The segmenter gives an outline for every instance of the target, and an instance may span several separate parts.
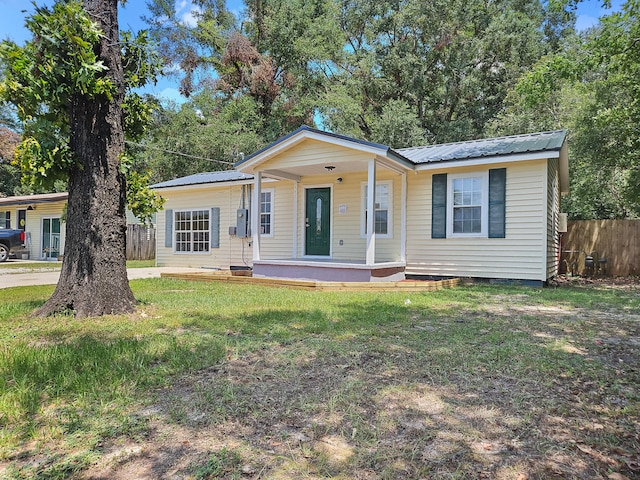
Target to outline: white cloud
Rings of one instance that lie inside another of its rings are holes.
[[[189,0],[176,0],[175,4],[175,8],[176,14],[183,24],[190,27],[195,27],[197,24],[197,17],[202,11],[201,7],[196,6]]]
[[[183,104],[186,100],[186,98],[180,94],[180,92],[175,88],[168,87],[164,89],[156,95],[162,100],[167,100],[172,101],[178,104]]]
[[[201,8],[193,6],[191,10],[183,14],[181,19],[184,24],[190,27],[194,27],[197,26],[198,15],[201,13]]]

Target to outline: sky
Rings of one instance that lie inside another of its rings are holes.
[[[20,45],[30,38],[30,33],[24,25],[25,16],[34,10],[31,0],[0,0],[0,40],[9,38]],[[128,0],[125,7],[119,12],[120,29],[135,31],[145,28],[145,24],[140,17],[148,14],[146,5],[148,0]],[[602,7],[602,0],[584,0],[578,3],[576,29],[583,30],[595,25],[600,17],[606,15],[612,11]],[[155,95],[167,100],[171,100],[181,103],[186,99],[178,93],[178,80],[174,78],[163,78],[158,79],[157,85],[145,87],[145,92]],[[189,0],[175,0],[176,10],[185,23],[194,22],[193,12],[194,8]],[[228,8],[238,16],[242,14],[243,8],[242,0],[227,0]],[[619,10],[622,0],[612,0],[613,10]],[[51,5],[53,0],[37,0],[38,5]]]

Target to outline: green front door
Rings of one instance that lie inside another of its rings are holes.
[[[331,192],[330,188],[312,188],[306,190],[306,212],[305,255],[330,256],[330,219],[331,207],[330,202]]]

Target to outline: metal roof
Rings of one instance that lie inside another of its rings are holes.
[[[12,196],[0,198],[0,206],[5,205],[24,205],[45,203],[61,201],[67,200],[68,196],[68,192],[62,192],[58,193],[39,194],[19,196]]]
[[[386,154],[394,159],[416,165],[438,162],[496,157],[516,154],[537,153],[552,151],[560,151],[566,138],[566,131],[562,130],[501,137],[427,146],[405,148],[393,150],[387,146],[319,130],[303,125],[295,131],[236,163],[236,167],[298,133],[305,131],[321,134],[330,138],[335,138],[386,150]],[[152,185],[151,188],[163,188],[248,180],[253,180],[253,175],[242,173],[235,170],[206,172],[178,178]]]
[[[519,154],[560,150],[566,137],[566,131],[562,130],[510,136],[427,146],[398,149],[396,151],[416,164],[421,164],[434,162],[449,161]]]
[[[151,188],[163,188],[183,186],[214,183],[245,180],[252,180],[254,176],[233,170],[227,171],[205,172],[178,178],[151,185]]]

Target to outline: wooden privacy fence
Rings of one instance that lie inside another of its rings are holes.
[[[126,256],[127,260],[146,260],[155,259],[155,237],[156,235],[155,228],[137,224],[128,224],[127,229]]]
[[[568,221],[568,230],[563,235],[562,243],[561,272],[565,273],[590,274],[600,274],[616,276],[640,275],[640,220],[590,220],[586,221]],[[587,255],[593,256],[594,267],[585,267],[585,259]],[[606,263],[598,261],[606,258]]]

